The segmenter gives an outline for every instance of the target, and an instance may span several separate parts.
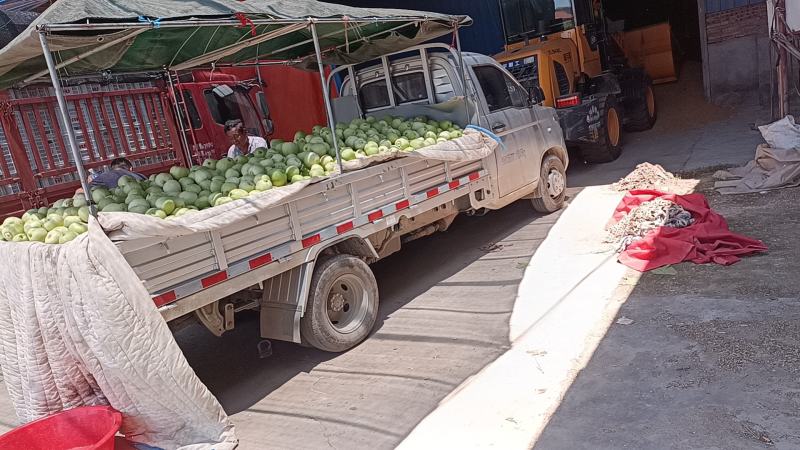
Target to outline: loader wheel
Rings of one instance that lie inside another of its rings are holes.
[[[303,341],[320,350],[331,352],[343,352],[357,345],[369,335],[376,321],[378,312],[378,289],[376,280],[369,266],[359,258],[349,255],[336,255],[317,264],[311,282],[307,308],[300,322],[301,337]]]
[[[655,96],[652,84],[648,79],[645,86],[643,95],[631,107],[628,112],[628,121],[625,128],[628,131],[645,131],[651,129],[654,125],[657,119],[657,108]]]
[[[589,163],[606,163],[616,160],[620,155],[622,151],[622,128],[621,117],[615,97],[609,95],[606,99],[602,116],[598,142],[595,144],[581,146],[582,154],[585,161]]]
[[[542,197],[531,199],[533,206],[536,211],[547,214],[560,210],[564,205],[566,193],[566,174],[563,162],[557,156],[549,155],[544,158],[541,167],[541,172],[539,182],[539,192]]]

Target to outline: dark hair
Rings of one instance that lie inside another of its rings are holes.
[[[113,169],[122,168],[132,168],[133,165],[132,165],[131,161],[124,157],[117,157],[119,158],[114,158],[110,163],[110,167],[113,171]]]
[[[224,132],[227,134],[229,131],[234,130],[239,131],[239,129],[243,127],[243,123],[242,120],[238,119],[233,119],[225,122],[224,127]]]

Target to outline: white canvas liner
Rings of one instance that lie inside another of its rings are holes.
[[[713,175],[719,180],[715,184],[715,189],[722,194],[734,194],[753,193],[784,188],[800,186],[800,127],[791,116],[787,116],[782,119],[759,128],[767,144],[762,144],[757,147],[754,159],[745,166],[719,171]]]
[[[196,376],[184,357],[147,291],[113,242],[156,236],[177,236],[217,229],[299,196],[309,182],[290,185],[172,220],[131,213],[100,213],[98,221],[91,218],[88,233],[67,244],[51,245],[32,242],[0,242],[0,258],[8,263],[0,275],[0,314],[4,319],[0,325],[0,364],[8,390],[20,421],[26,422],[66,409],[87,405],[108,404],[124,414],[122,433],[134,441],[166,449],[182,448],[227,450],[236,447],[235,429],[218,401]],[[396,154],[390,157],[426,158],[449,161],[474,161],[491,155],[498,145],[496,141],[474,130],[466,130],[462,138],[408,153]],[[358,162],[365,165],[370,161],[365,159]]]

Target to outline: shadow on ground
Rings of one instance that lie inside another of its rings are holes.
[[[761,195],[723,196],[711,192],[708,180],[699,187],[709,198],[712,206],[727,218],[732,230],[761,239],[770,247],[770,253],[748,258],[733,266],[680,264],[673,275],[644,274],[618,314],[634,320],[630,325],[613,324],[588,363],[578,376],[534,447],[538,450],[561,449],[717,449],[800,448],[800,303],[800,279],[797,275],[797,256],[800,252],[800,242],[796,239],[800,216],[793,213],[800,198],[800,189],[789,189]]]
[[[535,213],[528,201],[523,201],[482,217],[459,217],[448,232],[412,242],[401,252],[373,265],[381,295],[379,319],[372,337],[356,348],[339,356],[288,343],[273,341],[273,356],[263,360],[258,358],[258,317],[256,313],[238,320],[235,330],[218,339],[199,326],[192,326],[175,336],[192,367],[232,416],[244,448],[391,448],[398,444],[446,395],[508,349],[508,325],[519,285],[528,262],[560,214],[545,216]]]

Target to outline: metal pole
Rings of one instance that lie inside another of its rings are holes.
[[[63,93],[56,67],[53,57],[50,51],[45,32],[41,31],[39,33],[40,42],[54,89],[61,114],[63,128],[67,133],[71,151],[85,197],[89,206],[91,214],[97,216],[97,211],[93,203],[89,184],[87,174],[84,167],[81,154],[72,125],[66,100]]]
[[[332,134],[337,163],[342,174],[343,172],[343,167],[340,152],[338,139],[335,132],[335,124],[332,106],[330,102],[329,91],[324,71],[320,46],[315,23],[313,20],[309,20],[309,26],[311,30],[318,66],[319,74],[322,86],[325,105],[326,109],[328,124]]]
[[[779,43],[778,48],[778,66],[777,71],[779,110],[779,114],[781,118],[786,116],[789,112],[789,102],[788,64],[789,62],[788,53],[785,47]],[[777,28],[776,32],[780,38],[786,35],[785,21],[786,17],[785,1],[778,0],[774,10],[777,20],[776,19]]]
[[[177,120],[177,124],[180,131],[180,144],[182,145],[186,162],[190,167],[194,165],[192,158],[192,153],[189,147],[189,143],[186,134],[186,130],[184,126],[184,119],[189,126],[190,132],[192,135],[193,144],[197,144],[197,140],[194,135],[194,131],[187,107],[182,111],[177,97],[178,93],[173,82],[170,70],[166,71],[170,88],[174,102],[175,108],[175,113]],[[185,98],[181,89],[181,97],[183,100],[184,105],[186,107]]]
[[[457,23],[454,30],[458,60],[460,71],[460,76],[465,99],[466,113],[466,121],[465,125],[471,124],[471,114],[470,110],[469,101],[470,96],[466,81],[466,74],[460,42],[459,29]]]
[[[355,72],[352,64],[350,64],[347,69],[351,84],[353,88],[354,95],[358,108],[358,112],[360,119],[363,115],[361,109],[361,105],[358,92],[358,85]],[[340,95],[344,95],[344,93],[340,91]]]

